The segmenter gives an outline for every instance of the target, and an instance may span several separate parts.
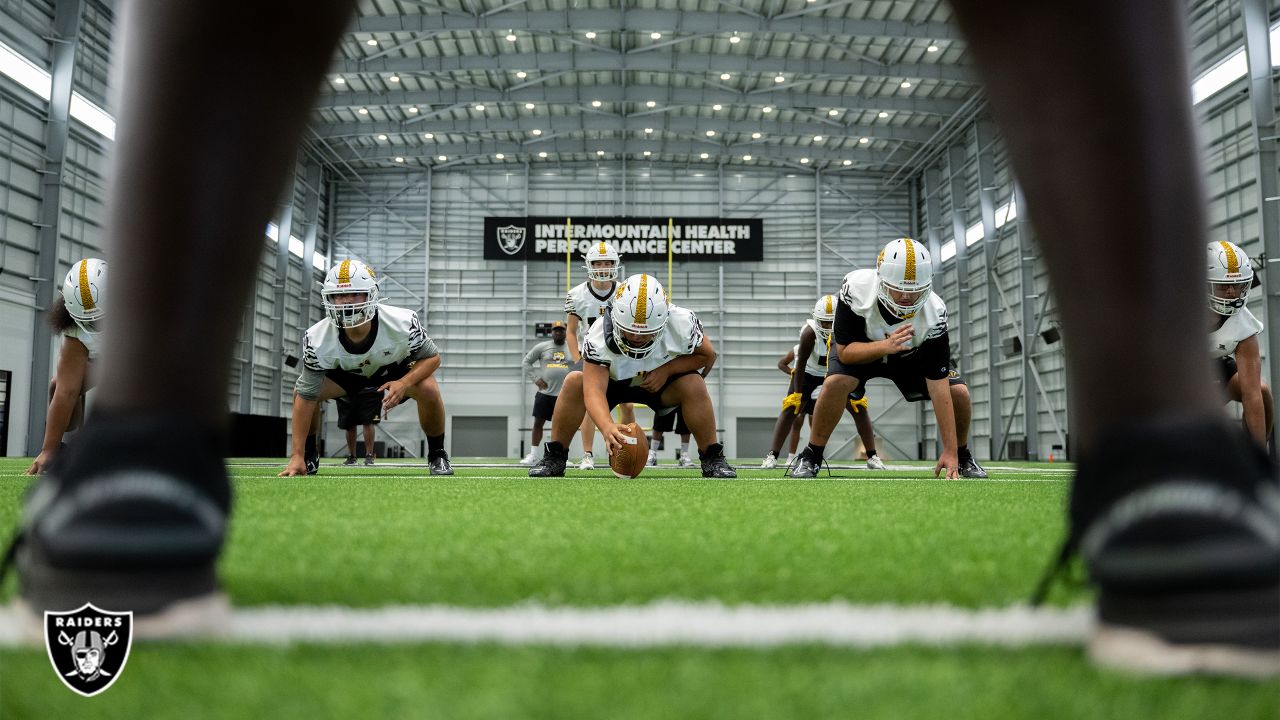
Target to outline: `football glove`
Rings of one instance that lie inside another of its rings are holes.
[[[865,396],[859,399],[849,399],[849,403],[852,410],[856,415],[861,409],[869,409],[868,399]]]
[[[802,395],[798,392],[794,392],[785,397],[782,403],[782,410],[792,409],[793,414],[799,414],[800,407],[802,400]]]

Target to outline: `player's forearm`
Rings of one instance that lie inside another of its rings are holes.
[[[603,391],[598,390],[593,392],[584,388],[584,402],[588,415],[596,426],[601,429],[609,428],[614,423]]]
[[[879,360],[889,354],[883,342],[852,342],[838,347],[837,355],[841,363],[847,365],[863,364]]]
[[[78,391],[64,391],[60,385],[50,402],[42,446],[42,452],[56,452],[69,424],[79,397]]]
[[[707,356],[699,353],[695,353],[690,355],[684,355],[673,359],[661,366],[667,372],[669,377],[684,373],[700,370],[708,361]],[[710,362],[714,362],[713,358]]]
[[[956,452],[958,448],[954,409],[948,380],[945,378],[940,380],[926,380],[927,387],[934,410],[939,436],[943,446],[944,452]]]
[[[573,362],[579,362],[581,358],[580,354],[578,350],[579,342],[576,336],[576,331],[570,329],[566,334],[566,347],[568,348],[570,356]]]
[[[1258,444],[1265,448],[1268,441],[1265,424],[1265,412],[1261,389],[1257,388],[1252,392],[1245,391],[1242,387],[1243,418],[1245,426],[1249,433]]]
[[[318,410],[319,400],[309,400],[295,394],[292,410],[291,421],[292,436],[291,441],[291,453],[293,457],[302,458],[305,453],[305,446],[314,414]]]
[[[442,361],[440,355],[435,355],[415,362],[413,366],[404,377],[403,380],[407,385],[412,386],[416,385],[431,376],[439,367]]]

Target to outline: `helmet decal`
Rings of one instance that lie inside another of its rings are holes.
[[[340,284],[345,284],[350,282],[350,259],[346,259],[342,261],[339,269],[337,281]]]
[[[647,300],[648,282],[648,275],[641,275],[639,287],[635,318],[636,323],[640,325],[647,324],[648,316]]]
[[[601,255],[605,255],[608,251],[605,244],[602,240],[597,248],[597,252]]]
[[[96,306],[92,296],[88,274],[88,261],[83,259],[80,263],[79,274],[79,289],[83,306],[85,310],[95,310]]]
[[[915,283],[916,280],[916,259],[914,246],[911,238],[903,238],[905,246],[905,260],[904,281]]]
[[[1239,274],[1239,260],[1232,245],[1225,241],[1219,241],[1224,251],[1227,268],[1227,274],[1232,275]]]
[[[825,295],[826,313],[831,315],[834,311],[833,307],[833,303],[834,295]]]

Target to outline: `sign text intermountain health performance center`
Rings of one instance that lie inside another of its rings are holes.
[[[672,259],[678,261],[759,261],[763,259],[763,223],[761,219],[635,217],[578,217],[531,216],[527,217],[485,217],[484,258],[496,260],[564,260],[566,252],[574,256],[581,256],[592,243],[607,241],[627,260],[665,260],[668,255],[668,238],[670,238]]]

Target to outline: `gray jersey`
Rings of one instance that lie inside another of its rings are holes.
[[[548,388],[539,392],[556,397],[560,392],[565,378],[569,371],[569,359],[567,343],[558,345],[551,339],[534,345],[525,356],[523,362],[526,375],[530,381],[541,379],[548,384]]]

